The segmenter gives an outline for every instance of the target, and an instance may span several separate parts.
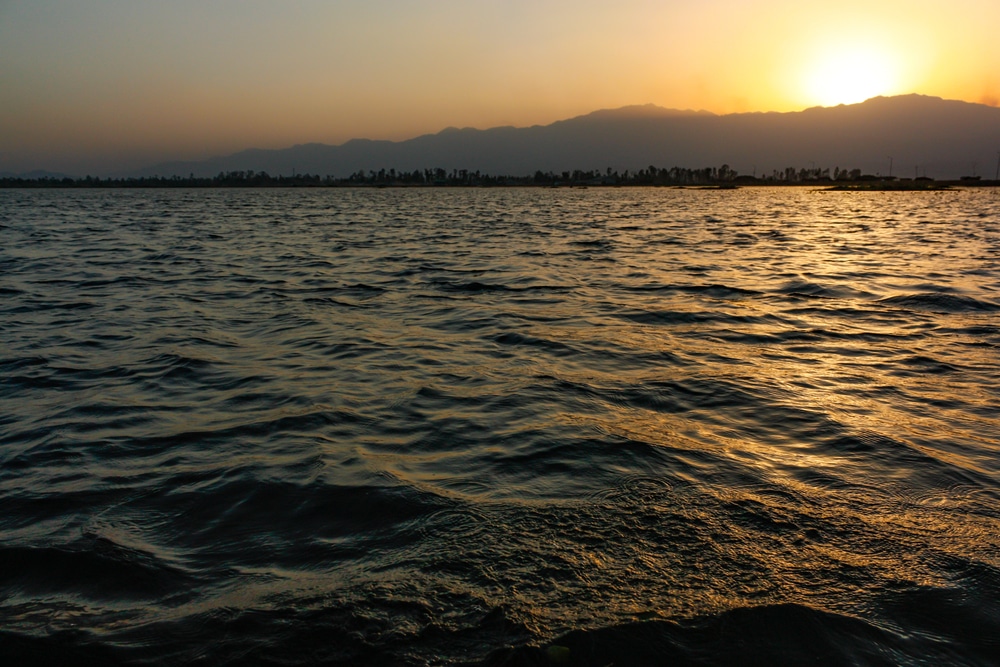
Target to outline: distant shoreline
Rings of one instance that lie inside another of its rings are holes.
[[[720,179],[715,170],[638,171],[598,175],[593,172],[564,172],[560,174],[538,172],[530,177],[498,176],[460,171],[417,180],[413,175],[381,171],[366,175],[359,173],[346,178],[322,177],[316,175],[272,176],[265,173],[232,172],[211,177],[73,178],[24,178],[10,177],[0,178],[0,189],[180,189],[299,188],[469,188],[512,187],[571,188],[655,187],[681,189],[707,189],[726,190],[747,187],[809,187],[832,191],[871,192],[876,191],[939,191],[961,188],[1000,187],[1000,181],[969,178],[950,180],[884,178],[877,176],[863,175],[847,178],[799,177],[805,172],[787,171],[786,178],[742,176],[733,172]]]

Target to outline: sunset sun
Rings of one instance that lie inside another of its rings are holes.
[[[890,56],[875,49],[831,49],[818,56],[802,73],[803,92],[809,103],[827,106],[858,103],[875,96],[896,94],[899,83],[895,63]]]

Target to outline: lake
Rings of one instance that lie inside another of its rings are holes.
[[[1000,652],[1000,192],[988,188],[935,192],[825,192],[804,188],[745,188],[732,191],[654,188],[500,189],[0,190],[0,654],[24,664],[548,664],[997,664]]]

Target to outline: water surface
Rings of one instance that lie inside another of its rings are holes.
[[[140,664],[548,664],[568,655],[573,664],[997,664],[1000,648],[1000,199],[988,189],[925,193],[832,193],[801,189],[520,189],[0,191],[0,653],[20,659]]]

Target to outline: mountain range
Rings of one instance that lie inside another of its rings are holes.
[[[478,171],[496,175],[524,176],[539,171],[554,171],[657,168],[701,168],[726,164],[741,174],[766,175],[789,167],[861,169],[864,173],[954,179],[973,174],[992,180],[1000,158],[1000,108],[915,94],[873,98],[858,104],[811,108],[797,112],[738,113],[722,115],[701,111],[682,111],[647,105],[600,111],[542,126],[448,129],[403,141],[354,139],[339,145],[312,143],[281,149],[251,149],[202,161],[164,163],[134,172],[131,176],[213,176],[221,172],[242,171],[266,172],[272,175],[311,174],[344,178],[358,171],[437,169]]]

